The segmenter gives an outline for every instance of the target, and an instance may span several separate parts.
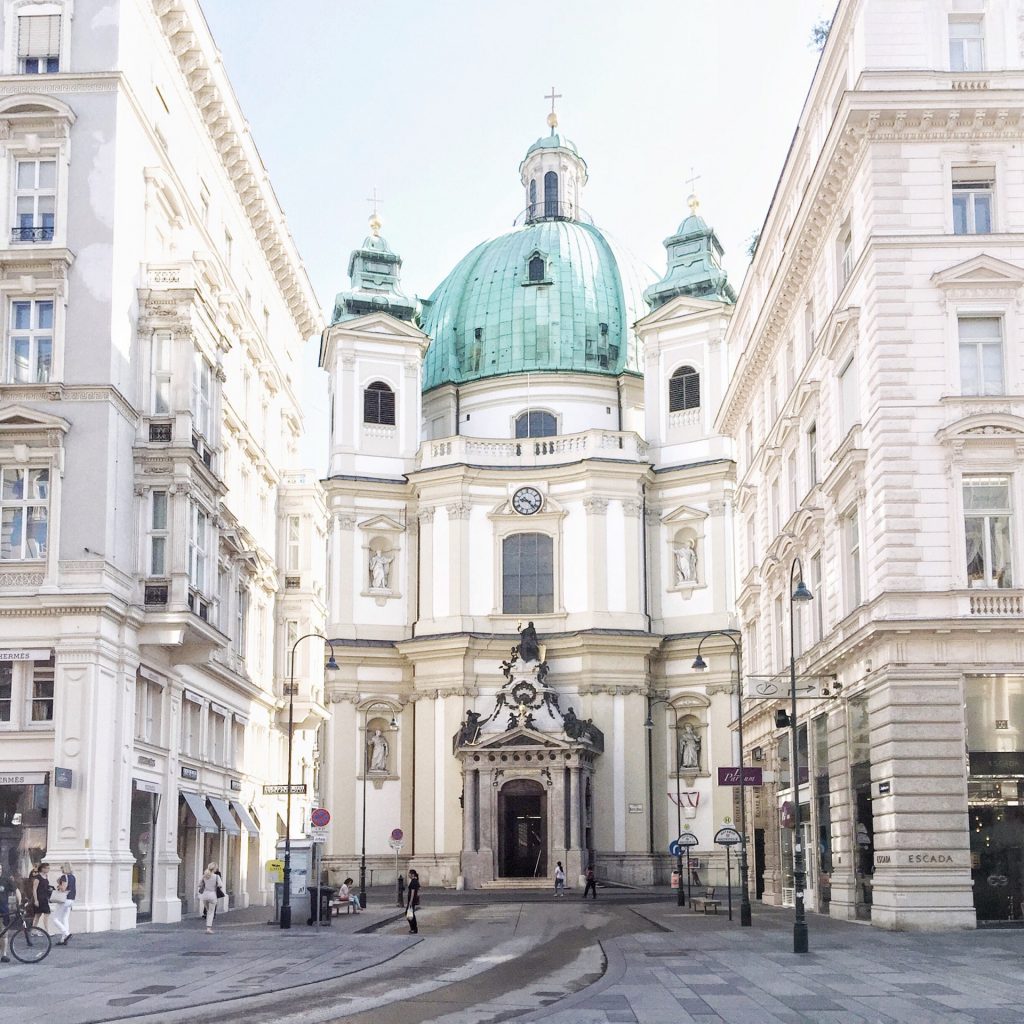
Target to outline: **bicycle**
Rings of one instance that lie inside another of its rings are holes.
[[[51,937],[46,931],[29,923],[25,918],[20,907],[15,907],[10,912],[10,920],[0,933],[0,948],[2,948],[2,940],[11,933],[8,939],[8,945],[12,956],[21,963],[30,964],[39,963],[49,954],[51,947]]]

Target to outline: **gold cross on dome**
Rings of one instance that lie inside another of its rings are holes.
[[[371,196],[365,200],[373,205],[373,215],[376,216],[378,212],[378,204],[382,203],[377,194],[376,188],[374,186],[372,198]]]
[[[689,179],[686,179],[689,186],[689,190],[692,194],[695,190],[695,182],[700,179],[701,176],[699,176],[694,173],[694,169],[691,165],[691,174]]]
[[[554,85],[551,88],[551,93],[547,95],[543,98],[551,100],[551,113],[555,115],[555,101],[560,98],[562,98],[562,94],[556,94]]]

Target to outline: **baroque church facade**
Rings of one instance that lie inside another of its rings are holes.
[[[666,243],[669,264],[662,279],[624,253],[595,225],[583,206],[588,164],[550,115],[549,132],[530,146],[519,168],[524,207],[511,232],[475,247],[421,304],[403,294],[399,259],[371,218],[371,233],[349,259],[350,288],[339,295],[320,350],[331,393],[330,467],[324,484],[329,521],[328,630],[340,668],[325,683],[330,710],[321,776],[324,803],[336,811],[325,862],[351,874],[364,851],[371,874],[394,877],[393,829],[402,829],[404,857],[430,885],[479,885],[504,879],[550,877],[561,860],[571,880],[593,863],[601,876],[635,884],[665,881],[672,861],[665,848],[683,823],[708,837],[735,809],[710,775],[711,764],[732,764],[733,646],[730,637],[712,637],[703,649],[710,671],[692,671],[697,644],[706,631],[732,630],[731,445],[711,423],[726,381],[723,340],[735,296],[720,267],[720,246],[691,196],[691,210]]]

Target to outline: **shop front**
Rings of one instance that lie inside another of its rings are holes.
[[[48,772],[0,772],[0,869],[18,879],[26,879],[33,865],[45,858],[48,842],[49,776]]]
[[[975,908],[979,924],[1024,921],[1024,710],[1024,677],[996,675],[965,679],[965,694],[969,764],[968,794],[972,876]]]
[[[147,780],[133,779],[129,839],[130,848],[134,861],[132,872],[132,899],[137,909],[137,920],[151,920],[153,912],[154,859],[157,834],[156,830],[161,801],[160,786]]]

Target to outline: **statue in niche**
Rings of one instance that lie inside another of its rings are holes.
[[[696,542],[692,538],[675,550],[676,574],[676,584],[696,583],[697,578],[697,561]]]
[[[377,728],[368,742],[369,766],[369,772],[388,772],[387,760],[389,751],[389,745],[381,730]]]
[[[395,557],[379,548],[372,551],[369,561],[369,571],[371,588],[377,590],[385,590],[390,589],[389,579],[391,565]]]
[[[533,621],[529,621],[526,627],[521,629],[520,636],[520,642],[518,646],[518,656],[523,663],[542,662],[542,655],[536,630]]]
[[[679,765],[682,770],[690,769],[695,770],[700,770],[700,756],[702,741],[690,723],[686,723],[681,730],[680,741],[680,756]]]

